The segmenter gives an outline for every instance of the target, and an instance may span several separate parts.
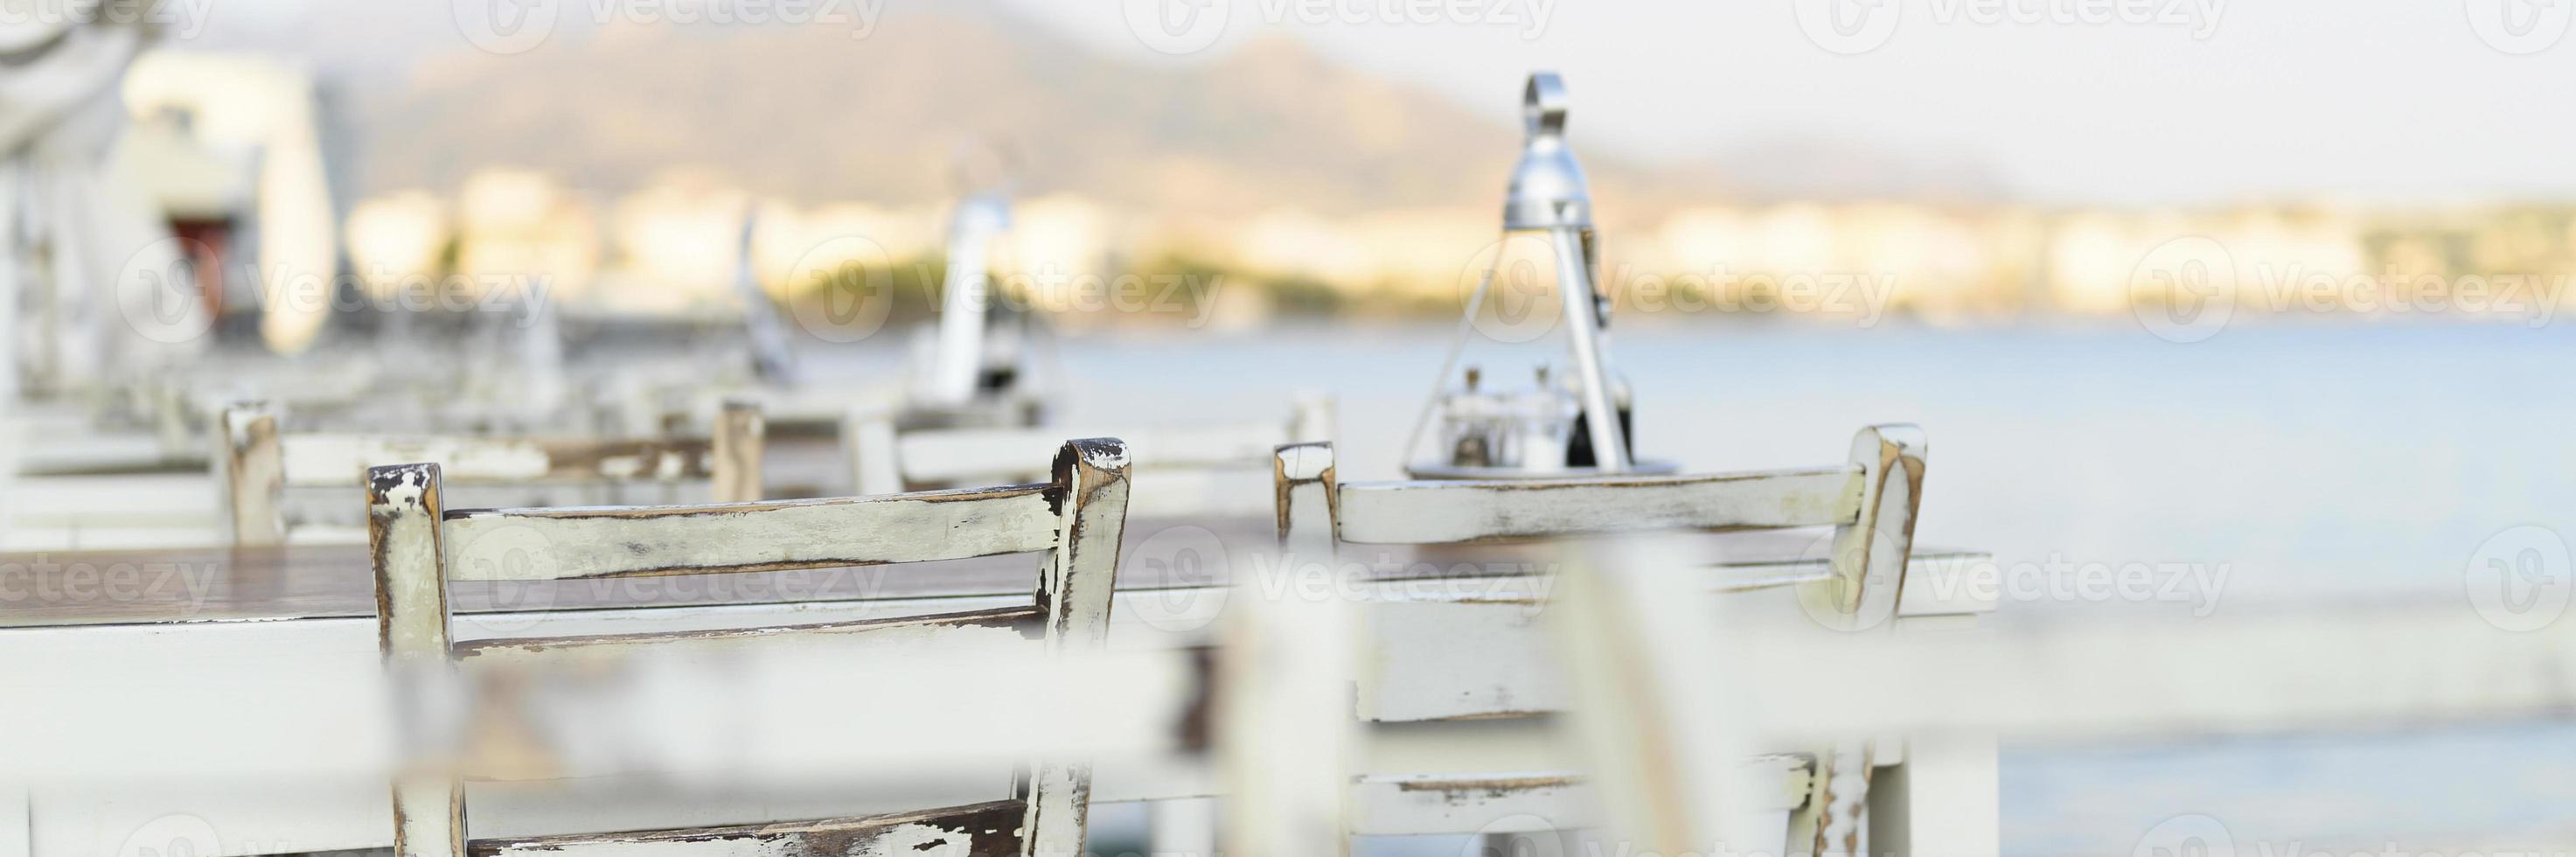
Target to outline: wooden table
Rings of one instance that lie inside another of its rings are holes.
[[[285,712],[220,734],[243,741],[292,741],[297,734],[381,716],[382,700],[347,699],[378,670],[372,577],[365,548],[349,546],[0,554],[0,742],[0,759],[14,742],[115,746],[129,756],[171,752],[168,775],[0,784],[0,857],[110,853],[174,825],[211,831],[224,854],[387,847],[392,830],[382,783],[347,782],[290,758],[250,783],[190,777],[183,758],[221,713],[252,700]],[[456,639],[750,626],[952,611],[1026,600],[1034,558],[1011,556],[905,566],[528,585],[455,585]],[[1002,777],[962,774],[955,783],[911,783],[898,795],[852,788],[787,794],[675,794],[647,782],[599,782],[542,794],[476,786],[473,809],[477,835],[503,836],[829,815],[991,799]],[[1276,547],[1269,519],[1129,521],[1110,642],[1114,648],[1202,646],[1227,597],[1222,585],[1260,567],[1245,558]],[[1542,647],[1526,615],[1492,593],[1528,595],[1548,556],[1542,546],[1484,546],[1423,552],[1346,545],[1343,559],[1371,565],[1367,578],[1389,588],[1428,580],[1456,594],[1436,638],[1387,645],[1470,644],[1510,662],[1482,680],[1545,709],[1556,682],[1516,663]],[[1565,766],[1544,748],[1544,720],[1390,724],[1372,734],[1387,771],[1553,769]],[[1373,833],[1440,832],[1502,813],[1546,810],[1552,818],[1578,817],[1588,796],[1577,786],[1467,797],[1362,771],[1358,815]],[[1744,589],[1823,574],[1822,533],[1713,535],[1722,564],[1712,570],[1712,589]],[[1203,759],[1180,757],[1102,766],[1094,799],[1116,801],[1205,797],[1214,793]],[[1970,587],[1909,585],[1898,622],[1963,623],[1994,607]],[[1992,761],[1971,753],[1897,782],[1925,794],[1992,788]],[[1985,560],[1975,552],[1919,549],[1908,578],[1955,575]],[[1420,689],[1426,699],[1487,691]]]

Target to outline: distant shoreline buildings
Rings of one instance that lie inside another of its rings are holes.
[[[2115,316],[2146,306],[2215,300],[2262,313],[2516,313],[2515,301],[2553,301],[2576,268],[2576,205],[2383,212],[2322,206],[2250,206],[2206,211],[2129,211],[1869,202],[1694,206],[1603,225],[1601,278],[1625,314],[1781,315],[1976,323],[2033,317]],[[364,275],[545,276],[558,303],[605,312],[678,315],[739,310],[733,286],[745,213],[757,209],[750,265],[767,292],[782,301],[808,298],[844,266],[935,267],[943,206],[846,202],[806,205],[757,198],[704,173],[674,172],[618,197],[575,192],[541,172],[495,169],[477,172],[451,195],[409,191],[360,202],[344,223],[352,264]],[[1397,210],[1334,218],[1283,208],[1234,221],[1170,219],[1059,193],[1022,199],[994,270],[1003,289],[1076,325],[1166,314],[1150,300],[1103,301],[1085,291],[1148,288],[1176,277],[1196,278],[1178,298],[1222,302],[1218,323],[1250,326],[1277,315],[1448,315],[1500,251],[1499,289],[1546,286],[1543,248],[1497,245],[1496,213],[1479,207]],[[875,282],[925,288],[937,278],[897,270]]]

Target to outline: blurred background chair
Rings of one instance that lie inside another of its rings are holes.
[[[1281,444],[1330,440],[1334,415],[1331,399],[1317,397],[1298,400],[1285,420],[1190,425],[1139,420],[1115,427],[1134,452],[1137,481],[1151,490],[1139,490],[1133,511],[1138,517],[1213,516],[1269,516],[1272,504],[1267,473],[1273,449]],[[1054,427],[902,428],[895,413],[882,409],[853,410],[843,429],[856,493],[875,494],[921,488],[1021,480],[1038,474],[1026,464],[1068,431]]]
[[[389,434],[354,432],[282,432],[282,414],[262,404],[229,408],[222,417],[223,447],[217,465],[228,534],[233,544],[247,546],[284,544],[290,537],[289,488],[362,488],[370,467],[407,462],[439,463],[456,485],[493,487],[655,485],[706,482],[712,502],[738,502],[762,499],[763,421],[756,404],[729,401],[720,408],[709,436],[650,439]],[[319,527],[300,538],[307,541],[352,541],[363,537],[357,530]]]

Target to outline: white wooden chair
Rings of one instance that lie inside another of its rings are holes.
[[[1128,441],[1135,455],[1137,478],[1147,489],[1139,491],[1133,513],[1139,517],[1178,515],[1271,515],[1267,475],[1274,449],[1281,444],[1329,440],[1334,416],[1330,399],[1300,400],[1285,421],[1201,425],[1119,426],[1115,434]],[[1023,479],[1034,475],[1027,464],[1069,432],[1055,428],[950,428],[899,430],[895,414],[880,407],[854,409],[844,422],[843,446],[849,457],[854,488],[858,494],[891,493],[908,489]]]
[[[1317,579],[1262,583],[1269,592],[1352,592],[1354,567],[1337,559],[1341,544],[1436,545],[1656,530],[1712,531],[1830,526],[1834,529],[1829,558],[1820,574],[1733,582],[1728,589],[1787,588],[1819,623],[1842,630],[1886,629],[1896,614],[1922,483],[1925,444],[1912,426],[1877,426],[1859,431],[1848,462],[1825,467],[1752,473],[1485,481],[1340,482],[1328,443],[1281,447],[1277,454],[1282,573]],[[1529,686],[1528,681],[1489,682],[1477,660],[1498,658],[1430,603],[1344,605],[1345,597],[1265,598],[1237,615],[1224,652],[1227,708],[1218,720],[1232,737],[1218,742],[1228,770],[1280,772],[1256,781],[1228,781],[1238,807],[1227,833],[1232,854],[1339,854],[1351,835],[1393,828],[1432,832],[1354,814],[1404,805],[1376,793],[1401,791],[1445,804],[1431,809],[1456,815],[1456,795],[1507,807],[1520,792],[1567,789],[1576,778],[1519,771],[1351,775],[1358,745],[1386,728],[1493,723],[1550,714],[1552,706],[1489,692],[1493,685]],[[1788,812],[1787,844],[1794,854],[1849,841],[1863,822],[1871,764],[1866,741],[1806,749],[1807,762],[1781,780],[1800,790]],[[1364,658],[1357,633],[1364,624],[1371,633]],[[1470,826],[1455,833],[1497,832]]]
[[[278,411],[255,403],[227,409],[221,419],[222,444],[216,459],[226,532],[234,545],[283,545],[290,536],[285,494],[289,488],[360,488],[373,466],[411,462],[439,463],[451,484],[492,486],[561,483],[621,484],[711,481],[711,497],[719,503],[762,499],[763,417],[750,403],[729,401],[722,406],[710,437],[630,439],[401,435],[342,432],[283,432]]]
[[[1126,448],[1114,438],[1066,441],[1055,458],[1052,483],[914,494],[710,505],[448,511],[441,507],[441,468],[433,463],[378,467],[369,470],[369,526],[378,587],[380,648],[404,701],[433,700],[458,659],[527,661],[580,656],[586,648],[677,648],[695,644],[784,645],[822,635],[880,635],[904,642],[971,630],[988,639],[995,628],[1020,629],[1038,657],[1095,648],[1105,639],[1128,492]],[[452,644],[445,585],[458,580],[555,580],[809,568],[938,560],[1032,551],[1046,551],[1030,607],[774,628],[491,640],[464,647]],[[635,853],[776,855],[881,853],[893,843],[947,839],[945,854],[1079,854],[1091,786],[1089,765],[1041,758],[1022,772],[1013,800],[912,813],[761,826],[582,835],[470,844],[459,769],[426,764],[406,768],[393,785],[396,856],[510,854]],[[401,714],[435,724],[437,714],[409,708]]]

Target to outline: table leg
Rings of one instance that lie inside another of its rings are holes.
[[[1913,857],[1991,857],[1999,853],[1999,785],[1996,741],[1992,735],[1942,735],[1906,741],[1903,763],[1877,770],[1871,794],[1871,838],[1875,852]]]

